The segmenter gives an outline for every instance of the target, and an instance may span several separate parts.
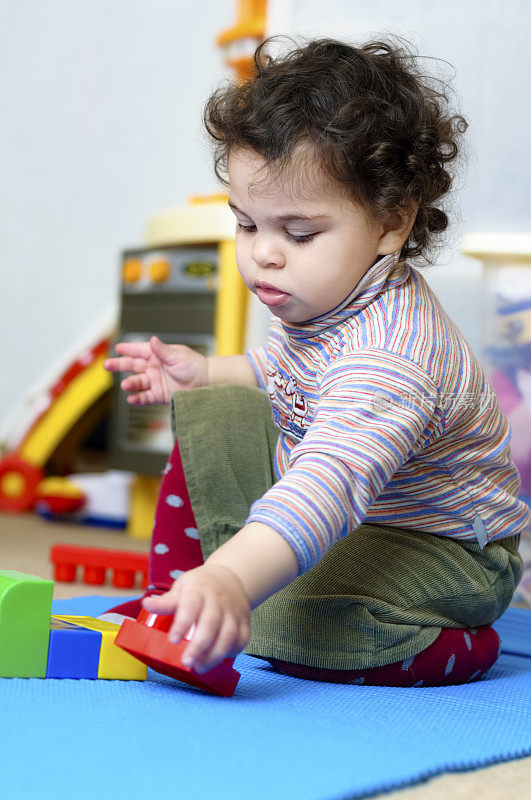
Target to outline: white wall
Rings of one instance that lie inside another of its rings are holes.
[[[235,0],[119,0],[0,0],[0,419],[9,415],[36,380],[108,310],[116,307],[118,283],[118,251],[142,242],[146,217],[161,209],[185,201],[190,194],[219,190],[212,172],[208,146],[200,137],[200,107],[216,83],[228,73],[214,36],[235,22]]]
[[[531,37],[531,3],[526,0],[328,0],[269,0],[270,31],[317,37],[330,36],[358,43],[385,33],[402,35],[416,45],[421,55],[446,60],[456,69],[453,85],[461,99],[462,111],[470,123],[467,148],[470,153],[468,169],[457,184],[453,199],[455,218],[445,251],[440,256],[437,267],[423,273],[476,351],[480,350],[481,309],[479,299],[481,290],[480,269],[475,261],[459,254],[459,242],[465,232],[482,230],[531,231],[531,166],[530,151],[531,107],[529,101],[530,72],[529,44]],[[437,69],[437,63],[425,60],[426,70]]]
[[[116,306],[119,249],[141,243],[146,218],[158,210],[182,202],[192,193],[216,190],[208,147],[200,137],[200,109],[211,89],[227,73],[213,38],[235,20],[236,0],[46,0],[0,0],[0,425],[32,385],[105,311]],[[478,350],[480,317],[478,267],[457,253],[461,233],[479,229],[530,230],[529,91],[530,4],[525,0],[331,0],[269,0],[269,31],[335,36],[360,42],[373,33],[397,32],[415,42],[422,53],[448,60],[457,70],[455,84],[470,122],[471,163],[464,188],[455,194],[461,218],[441,259],[444,267],[431,272],[429,279],[473,346]]]

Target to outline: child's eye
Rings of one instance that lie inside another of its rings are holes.
[[[300,234],[298,235],[290,233],[286,230],[286,236],[289,241],[294,242],[298,244],[304,244],[309,242],[317,236],[317,232],[305,234]]]
[[[256,231],[256,226],[254,225],[244,225],[239,222],[236,223],[236,228],[237,232],[252,233]]]
[[[317,236],[317,232],[305,234],[293,234],[288,231],[285,231],[286,238],[291,242],[298,244],[304,244],[311,241],[315,237]],[[236,231],[238,232],[250,234],[256,232],[256,226],[252,224],[247,225],[237,222],[236,225]]]

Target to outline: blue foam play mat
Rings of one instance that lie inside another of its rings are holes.
[[[1,797],[7,800],[37,800],[86,800],[166,798],[233,800],[348,800],[414,784],[443,772],[466,770],[531,754],[531,611],[510,608],[496,625],[504,644],[500,660],[480,682],[462,686],[405,689],[329,684],[278,675],[267,662],[241,654],[234,665],[243,674],[233,698],[221,698],[151,672],[147,682],[15,679],[0,679],[0,710],[3,734],[0,752]],[[112,599],[95,596],[54,602],[53,613],[98,615],[112,604]]]

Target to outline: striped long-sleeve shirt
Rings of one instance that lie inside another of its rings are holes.
[[[421,275],[394,254],[382,258],[368,270],[349,297],[329,313],[306,323],[289,323],[274,319],[266,347],[247,352],[260,386],[268,391],[274,421],[280,432],[275,458],[276,484],[252,506],[247,522],[260,521],[272,527],[290,543],[297,556],[300,574],[315,564],[336,541],[364,522],[411,528],[459,539],[476,540],[481,544],[521,532],[531,518],[528,507],[517,497],[521,481],[509,450],[510,428],[484,372],[467,343]]]

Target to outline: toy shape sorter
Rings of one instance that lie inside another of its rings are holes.
[[[113,643],[121,626],[89,617],[51,615],[53,581],[15,571],[0,571],[0,677],[11,678],[70,678],[136,680],[145,680],[147,676],[147,667]]]

